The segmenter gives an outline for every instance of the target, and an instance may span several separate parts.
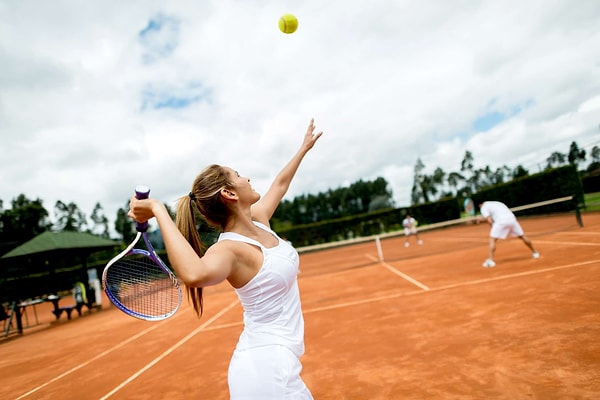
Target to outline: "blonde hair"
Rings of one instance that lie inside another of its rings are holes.
[[[221,165],[213,164],[203,169],[194,180],[190,193],[180,198],[177,205],[175,222],[177,227],[199,256],[203,255],[208,247],[201,240],[196,223],[196,208],[208,224],[220,231],[224,230],[228,219],[231,213],[221,195],[221,189],[233,189],[233,185],[227,172]],[[203,312],[203,299],[201,287],[187,287],[187,298],[192,304],[196,313],[200,317]]]

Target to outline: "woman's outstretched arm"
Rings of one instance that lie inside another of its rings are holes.
[[[254,219],[267,225],[269,221],[288,189],[292,180],[296,173],[304,157],[307,153],[321,136],[323,132],[314,133],[315,130],[314,119],[311,119],[300,148],[291,159],[279,173],[272,183],[270,187],[263,197],[252,208],[252,214]]]

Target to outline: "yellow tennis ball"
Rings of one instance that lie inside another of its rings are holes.
[[[298,21],[296,17],[294,15],[290,14],[285,14],[279,18],[279,28],[283,33],[290,34],[295,32],[298,26]]]

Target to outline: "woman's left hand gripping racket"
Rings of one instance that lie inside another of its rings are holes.
[[[170,317],[179,309],[182,299],[182,291],[178,279],[157,255],[146,234],[148,223],[136,223],[137,235],[131,244],[123,251],[108,262],[103,272],[102,281],[104,289],[109,299],[115,306],[128,315],[141,319],[151,321],[163,320]],[[148,199],[150,188],[143,186],[138,186],[135,191],[137,199]],[[134,248],[141,236],[144,241],[148,250]]]

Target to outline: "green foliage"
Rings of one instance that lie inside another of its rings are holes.
[[[74,202],[66,204],[59,200],[55,205],[55,212],[57,220],[56,226],[55,228],[59,231],[76,231],[74,232],[82,231],[87,224],[85,215]]]
[[[575,195],[578,203],[583,204],[585,202],[583,189],[577,169],[574,165],[569,165],[559,168],[549,169],[537,174],[522,178],[500,185],[489,187],[479,191],[471,197],[477,205],[486,200],[495,200],[503,202],[511,207],[545,201],[557,198]],[[539,213],[545,211],[551,212],[562,211],[569,211],[573,209],[573,204],[563,203],[557,203],[546,208],[527,211],[523,211],[520,215],[525,215],[529,213]]]
[[[88,230],[89,233],[97,234],[104,238],[109,238],[108,218],[105,215],[102,207],[100,203],[96,203],[90,218],[94,224],[93,228]]]
[[[128,216],[129,204],[129,200],[127,200],[125,207],[117,209],[117,214],[114,226],[116,232],[120,234],[122,238],[123,242],[128,243],[132,241],[136,234],[134,224]]]
[[[6,252],[24,242],[49,229],[51,225],[48,220],[48,212],[44,207],[41,199],[32,200],[28,199],[23,193],[11,202],[12,208],[3,211],[0,215],[0,250],[1,254]]]
[[[586,152],[584,149],[580,149],[577,144],[576,142],[572,142],[570,146],[569,152],[567,156],[567,158],[570,164],[572,164],[576,165],[580,162],[585,161],[586,157]]]
[[[308,224],[324,220],[331,220],[387,208],[393,207],[392,193],[388,188],[388,182],[383,178],[379,177],[372,181],[359,180],[346,188],[331,189],[324,193],[313,194],[298,196],[291,201],[287,200],[282,201],[276,211],[271,221],[272,226],[276,229],[280,229],[291,226]]]
[[[585,211],[591,212],[592,211],[600,211],[600,190],[599,192],[593,193],[586,193],[585,196]]]
[[[306,246],[383,233],[400,229],[402,220],[407,213],[413,216],[419,221],[420,225],[460,218],[460,208],[456,199],[451,198],[442,201],[405,208],[380,210],[375,212],[365,213],[325,221],[293,226],[286,228],[277,229],[278,234],[290,241],[296,246]]]

